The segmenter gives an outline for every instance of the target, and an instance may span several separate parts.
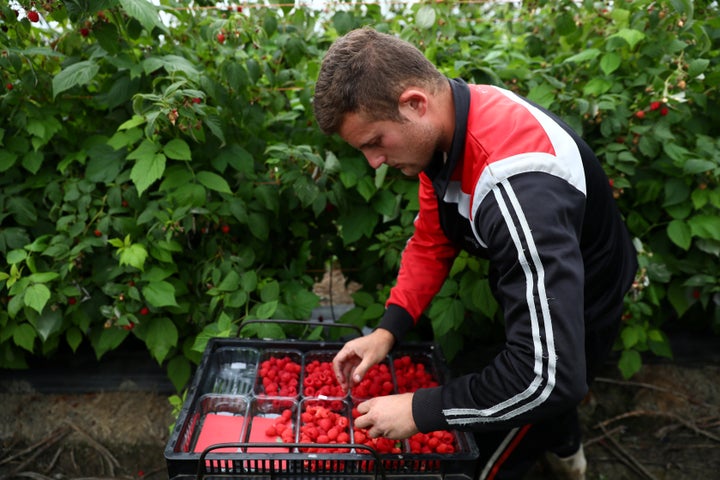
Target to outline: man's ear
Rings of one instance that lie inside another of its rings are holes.
[[[412,114],[422,116],[427,112],[429,98],[426,92],[422,89],[415,87],[410,87],[402,92],[399,98],[399,111],[405,116]]]

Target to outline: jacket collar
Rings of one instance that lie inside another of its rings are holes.
[[[452,95],[455,109],[455,125],[453,137],[450,150],[447,154],[439,151],[435,153],[433,159],[424,172],[432,181],[434,189],[438,195],[443,196],[453,171],[459,160],[463,156],[470,103],[470,93],[468,85],[461,79],[448,79],[452,91]]]

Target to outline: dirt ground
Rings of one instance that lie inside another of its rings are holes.
[[[694,348],[693,337],[683,340],[678,358],[671,362],[647,362],[631,381],[624,381],[611,363],[595,384],[580,410],[585,427],[585,450],[588,461],[588,480],[705,480],[720,479],[720,351],[703,340],[702,347]],[[167,479],[164,451],[174,419],[167,389],[153,390],[152,384],[122,383],[102,391],[53,393],[37,391],[32,385],[18,381],[4,381],[0,376],[0,479],[62,480],[137,479],[149,480]],[[538,466],[527,480],[549,479],[554,478]]]

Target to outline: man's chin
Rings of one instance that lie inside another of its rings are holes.
[[[420,172],[416,169],[411,167],[405,167],[400,169],[401,173],[406,176],[411,177],[416,177],[419,173]]]

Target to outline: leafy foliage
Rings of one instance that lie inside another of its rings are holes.
[[[99,358],[133,335],[143,341],[180,390],[209,337],[237,335],[278,338],[296,333],[292,327],[243,321],[272,318],[307,319],[318,301],[311,288],[328,261],[339,261],[348,276],[366,286],[342,321],[372,327],[379,317],[417,209],[416,182],[384,168],[374,171],[338,138],[322,136],[312,120],[311,95],[323,53],[335,37],[364,24],[398,34],[418,45],[449,76],[506,86],[559,113],[601,154],[638,247],[642,269],[627,302],[620,368],[629,377],[639,368],[643,351],[670,356],[665,322],[698,322],[720,331],[718,264],[720,252],[720,145],[718,104],[720,21],[717,5],[710,2],[530,2],[523,4],[336,5],[323,9],[246,6],[187,7],[184,2],[131,0],[20,2],[1,7],[0,180],[0,285],[3,291],[0,319],[0,368],[24,368],[30,355],[50,356],[65,345],[74,350],[88,341]],[[501,313],[490,294],[485,263],[462,254],[427,315],[449,358],[476,335],[486,337],[502,327]],[[41,21],[32,23],[25,12],[38,10]]]

